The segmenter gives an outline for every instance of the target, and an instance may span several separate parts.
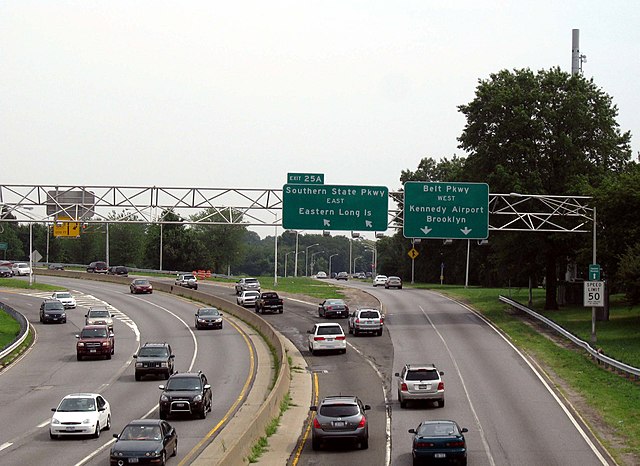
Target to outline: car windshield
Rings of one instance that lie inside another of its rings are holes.
[[[246,297],[258,297],[259,295],[260,294],[256,291],[247,291],[249,292],[245,292],[244,295]]]
[[[145,285],[149,284],[149,281],[145,279],[138,279],[133,282],[137,285]]]
[[[166,349],[164,348],[142,347],[139,352],[139,356],[148,357],[166,357],[168,354]]]
[[[58,412],[78,412],[95,411],[96,409],[95,402],[93,398],[64,398],[57,409]]]
[[[360,318],[377,318],[379,317],[379,313],[376,311],[362,311],[360,314]]]
[[[322,415],[328,417],[344,417],[353,416],[359,414],[359,409],[357,405],[353,404],[330,404],[328,405],[321,405],[319,412]]]
[[[406,375],[406,380],[412,380],[416,381],[425,380],[438,380],[439,376],[436,370],[421,369],[419,370],[409,370]]]
[[[195,276],[191,275],[186,275],[182,278],[185,280],[195,280]]]
[[[256,279],[247,279],[246,278],[245,283],[249,284],[253,284],[258,282],[258,280]]]
[[[89,318],[106,318],[110,317],[110,315],[109,311],[105,310],[95,310],[89,312]]]
[[[81,338],[106,338],[107,336],[107,330],[104,328],[86,328],[82,330],[81,334]]]
[[[341,327],[336,325],[337,326],[322,326],[318,327],[317,332],[318,335],[339,335],[343,333],[341,329]]]
[[[123,440],[161,440],[161,430],[159,426],[149,425],[130,425],[125,427],[119,438]]]
[[[46,310],[50,310],[54,311],[59,310],[63,310],[64,308],[61,303],[57,302],[55,303],[49,303],[45,306]]]
[[[458,430],[454,423],[427,423],[421,425],[418,430],[417,434],[424,437],[445,436],[458,435]]]
[[[339,305],[344,305],[344,301],[343,301],[339,299],[330,299],[325,301],[325,305],[330,305],[334,306]]]
[[[214,308],[203,308],[199,310],[199,315],[214,316],[220,315],[218,309]]]
[[[170,379],[167,383],[165,390],[169,391],[188,390],[200,390],[201,386],[200,379],[196,377],[175,377]]]
[[[61,293],[57,293],[54,295],[58,298],[71,298],[71,297],[70,293],[67,293],[63,292]]]

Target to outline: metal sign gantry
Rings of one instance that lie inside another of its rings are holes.
[[[167,187],[148,186],[144,187],[127,186],[31,185],[0,184],[0,222],[29,221],[47,223],[64,216],[85,223],[126,223],[197,224],[208,225],[235,224],[247,226],[282,226],[281,215],[277,215],[282,209],[282,189]],[[524,231],[584,233],[592,231],[594,216],[593,208],[588,205],[592,197],[583,196],[529,195],[514,193],[489,195],[489,231]],[[388,229],[403,229],[403,191],[389,191],[389,199],[399,207],[388,210]],[[193,219],[186,215],[183,221],[167,221],[163,217],[166,212],[194,214],[208,209],[212,212],[204,218]],[[113,215],[114,211],[119,215],[116,219]],[[9,214],[17,219],[8,219]]]

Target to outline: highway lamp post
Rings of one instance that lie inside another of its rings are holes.
[[[287,277],[287,268],[288,256],[296,251],[290,251],[284,254],[284,277]]]
[[[310,269],[311,275],[313,275],[315,260],[316,259],[314,259],[316,255],[324,253],[324,251],[320,251],[311,254],[311,271]]]
[[[30,218],[29,225],[29,269],[30,267],[29,276],[29,286],[31,287],[33,284],[33,227],[33,218]],[[33,206],[22,206],[25,210],[29,210],[29,211],[33,210]]]
[[[358,256],[353,259],[353,269],[352,267],[353,273],[355,273],[357,260],[360,259],[362,259],[362,256]]]
[[[277,274],[278,264],[278,236],[277,237],[278,228],[277,224],[278,220],[277,216],[277,212],[274,212],[274,288],[278,283],[278,278]]]
[[[319,245],[319,243],[315,243],[305,248],[305,276],[308,276],[308,268],[309,258],[309,254],[308,252],[310,248],[314,247]]]
[[[369,263],[368,270],[372,275],[373,277],[373,269],[374,271],[373,265],[375,261],[375,250],[370,248],[365,248],[364,251],[366,252],[370,252],[371,254],[371,262]]]
[[[332,276],[332,257],[334,257],[340,255],[336,253],[329,256],[329,265],[328,278],[331,278]]]

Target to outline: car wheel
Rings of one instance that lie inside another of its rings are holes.
[[[349,334],[353,334],[353,329],[350,325],[348,328],[348,332]]]
[[[356,328],[353,329],[353,333],[355,336],[359,336],[359,332],[360,333],[358,329]]]
[[[315,451],[320,450],[320,442],[318,439],[314,438],[312,438],[312,449]]]
[[[111,350],[111,355],[114,355],[115,353],[115,347],[113,346]]]
[[[177,456],[177,440],[176,438],[176,442],[175,442],[173,451],[171,456],[173,457]]]
[[[50,434],[50,438],[54,440],[59,438],[58,437],[58,436],[54,434],[50,431],[49,434]]]
[[[136,373],[135,375],[135,379],[136,381],[140,381],[141,379],[141,375]]]
[[[167,452],[163,451],[161,457],[161,463],[160,461],[161,466],[165,466],[166,464],[166,453]]]
[[[133,294],[134,293],[133,289],[130,289],[130,293]]]
[[[169,379],[170,375],[170,372],[166,372],[164,375],[164,379],[166,380]]]
[[[440,400],[439,399],[438,406],[442,408],[443,407],[445,406],[445,402],[444,398]]]
[[[167,418],[167,414],[163,411],[159,409],[159,418],[162,420],[166,420]]]
[[[369,444],[368,443],[368,437],[362,440],[361,439],[360,445],[361,449],[368,449]]]
[[[342,354],[346,354],[346,350],[347,352],[346,348],[342,349],[341,352]]]
[[[93,436],[95,438],[99,438],[100,436],[101,431],[99,421],[98,423],[97,421],[96,426]]]
[[[281,315],[283,313],[283,309],[279,309],[278,313],[279,312]]]
[[[77,360],[80,361],[82,360],[82,356],[79,354],[77,354]]]
[[[110,354],[109,352],[106,356],[106,357],[107,360],[111,360],[112,356],[111,352]]]
[[[111,418],[109,414],[107,417],[107,419],[105,429],[106,430],[110,430],[111,428]]]
[[[419,466],[423,463],[417,458],[413,458],[413,466]]]
[[[204,419],[207,417],[207,413],[208,411],[206,405],[203,404],[202,410],[200,411],[199,416],[200,419]]]
[[[377,331],[377,335],[380,336],[382,336],[383,332],[383,330],[381,329]]]
[[[196,291],[198,288],[197,284],[194,288]]]

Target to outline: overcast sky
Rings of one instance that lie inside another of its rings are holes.
[[[284,1],[53,1],[7,0],[0,2],[0,183],[11,184],[281,188],[288,172],[324,173],[326,184],[385,186],[396,191],[402,169],[414,170],[422,157],[448,157],[465,154],[456,146],[465,122],[456,106],[472,101],[478,80],[500,70],[528,67],[537,70],[558,66],[570,73],[572,28],[580,29],[580,51],[587,56],[583,74],[613,97],[622,131],[631,130],[634,158],[640,149],[640,4],[636,1],[445,1],[306,0]]]

